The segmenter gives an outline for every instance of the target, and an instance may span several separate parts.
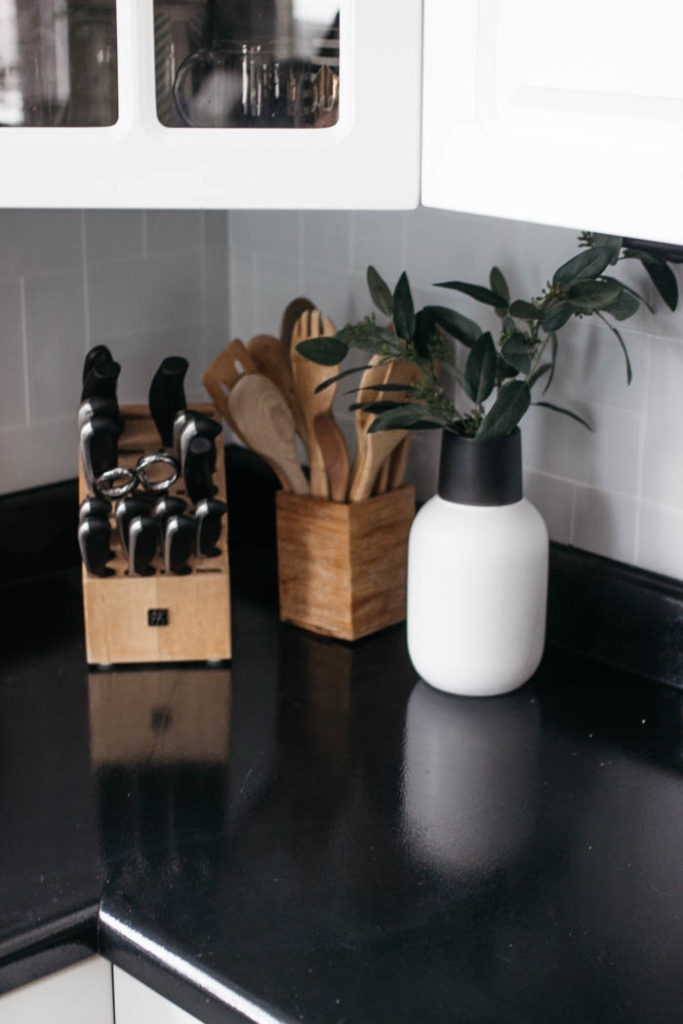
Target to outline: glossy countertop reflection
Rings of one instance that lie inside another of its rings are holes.
[[[66,570],[43,581],[40,597],[29,583],[14,585],[0,686],[0,985],[37,975],[46,951],[96,949],[207,1023],[246,1020],[321,1024],[559,1022],[679,1024],[683,948],[681,733],[682,693],[550,649],[533,681],[513,695],[487,700],[448,697],[419,682],[410,664],[401,627],[349,646],[279,624],[274,609],[244,595],[234,599],[234,661],[226,667],[183,666],[87,672],[83,654],[80,596],[76,574]]]

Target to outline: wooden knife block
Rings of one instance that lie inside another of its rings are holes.
[[[280,615],[282,620],[320,634],[352,641],[403,621],[406,615],[407,548],[409,531],[415,512],[414,488],[402,488],[355,503],[345,504],[279,491],[276,498]]]
[[[115,523],[112,515],[111,547],[116,557],[108,563],[115,575],[105,578],[88,574],[83,565],[82,575],[87,659],[89,664],[118,664],[221,660],[231,658],[230,593],[227,516],[223,517],[221,535],[217,545],[221,552],[220,556],[209,558],[193,556],[190,560],[191,574],[182,576],[165,573],[162,557],[158,552],[152,563],[156,571],[149,577],[129,575],[127,560],[121,550]],[[119,440],[119,465],[134,468],[139,456],[160,450],[160,438],[146,406],[120,406],[125,428]],[[216,437],[218,456],[214,480],[218,499],[226,501],[226,485],[222,433]],[[182,477],[166,493],[187,499]],[[84,500],[88,492],[79,458],[79,499]],[[192,406],[217,420],[217,415],[211,404]]]

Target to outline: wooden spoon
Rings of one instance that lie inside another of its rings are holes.
[[[301,314],[309,311],[315,308],[314,304],[308,299],[304,297],[297,297],[291,301],[285,309],[281,318],[280,333],[280,340],[289,354],[291,344],[291,337],[294,326]]]
[[[316,439],[321,450],[329,483],[329,491],[332,501],[342,503],[346,501],[349,486],[350,470],[350,462],[348,450],[344,436],[336,420],[331,413],[316,416],[314,422],[314,428]]]
[[[329,414],[337,387],[336,383],[316,394],[316,387],[339,372],[339,367],[322,366],[303,357],[295,350],[298,344],[310,338],[336,335],[336,328],[328,316],[323,319],[319,311],[314,309],[301,314],[293,328],[290,351],[292,369],[297,396],[302,409],[307,431],[311,486],[311,492],[315,497],[329,498],[330,494],[325,458],[315,427],[315,418]],[[330,461],[335,457],[330,453]]]
[[[295,438],[295,426],[292,414],[283,396],[274,383],[262,374],[246,374],[239,379],[230,392],[229,401],[230,412],[247,444],[278,470],[278,474],[286,481],[286,489],[302,495],[310,493],[309,486],[298,460]]]
[[[280,340],[274,336],[262,334],[254,337],[250,340],[248,350],[257,368],[258,372],[269,378],[280,390],[292,412],[297,432],[306,446],[308,441],[306,422],[297,396],[288,349],[285,349]]]

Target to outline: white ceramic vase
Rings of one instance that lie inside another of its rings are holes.
[[[413,666],[427,683],[443,691],[468,696],[492,696],[512,691],[527,681],[537,668],[544,650],[548,562],[548,533],[539,512],[522,496],[521,439],[518,429],[506,438],[479,442],[444,431],[439,478],[439,492],[423,506],[414,520],[409,541],[407,617],[408,647]]]

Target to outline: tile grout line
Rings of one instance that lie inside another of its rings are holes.
[[[648,342],[645,370],[645,379],[643,393],[643,405],[641,411],[641,435],[639,441],[637,478],[637,499],[635,523],[635,533],[632,553],[633,563],[637,565],[641,547],[641,528],[645,451],[645,444],[648,425],[648,419],[647,412],[650,387],[652,364],[652,338]]]
[[[30,428],[31,422],[31,408],[29,374],[29,356],[26,291],[24,275],[19,276],[22,344],[23,368],[24,370],[23,377],[25,408],[25,425]]]
[[[85,344],[85,351],[87,352],[91,346],[91,325],[88,262],[88,253],[86,223],[86,211],[81,209],[81,233],[82,255],[83,311],[84,322]]]

